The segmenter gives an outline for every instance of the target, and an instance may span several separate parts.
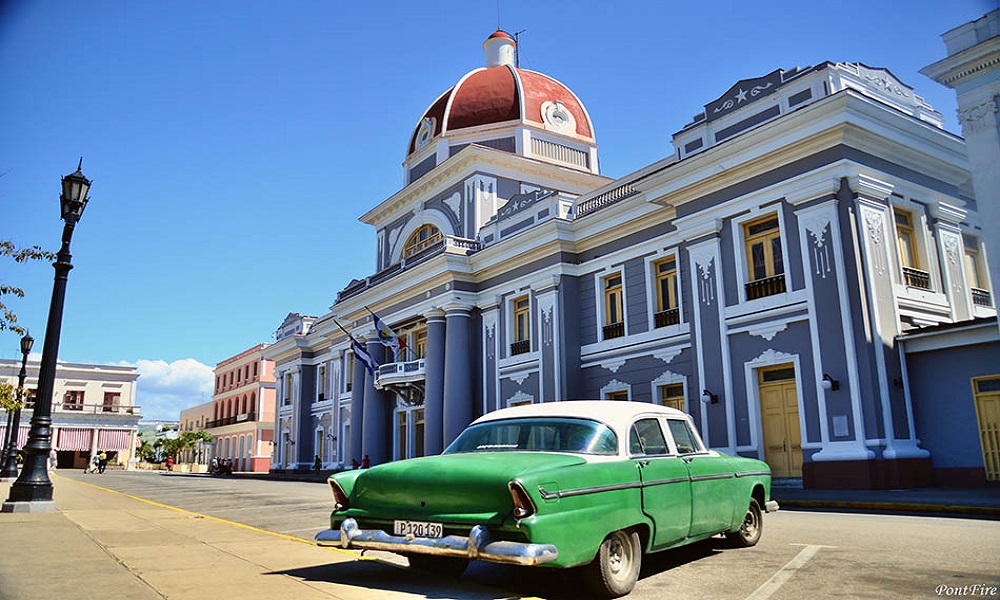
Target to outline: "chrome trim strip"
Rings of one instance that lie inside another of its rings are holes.
[[[649,487],[661,485],[677,483],[686,482],[690,481],[690,477],[681,477],[677,478],[667,479],[645,482],[642,487]]]
[[[734,476],[738,478],[742,477],[757,476],[770,476],[772,471],[753,471],[751,472],[737,472]]]
[[[733,478],[735,474],[731,473],[721,473],[723,474],[703,475],[695,476],[691,477],[691,482],[697,481],[701,481]]]
[[[478,525],[470,530],[468,537],[451,535],[441,538],[430,538],[391,535],[381,530],[362,530],[354,518],[347,518],[341,525],[340,530],[328,529],[315,534],[316,545],[349,548],[383,550],[405,554],[422,554],[477,559],[492,562],[530,566],[555,561],[558,557],[556,546],[549,544],[531,544],[509,541],[492,541],[486,526]]]
[[[626,483],[575,489],[555,492],[550,492],[539,486],[539,492],[543,499],[548,500],[603,492],[637,488],[644,487],[641,482]]]

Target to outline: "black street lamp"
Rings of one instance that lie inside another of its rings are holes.
[[[4,460],[0,474],[0,481],[14,480],[18,475],[16,459],[17,451],[17,441],[20,424],[21,407],[7,412],[7,426],[4,443]],[[26,376],[26,363],[34,342],[34,338],[27,334],[20,341],[22,357],[22,363],[18,378],[18,401],[24,400],[23,389]]]
[[[27,443],[23,449],[24,465],[16,481],[11,485],[8,500],[2,504],[2,512],[47,512],[55,509],[52,484],[48,477],[47,462],[51,446],[51,413],[64,302],[68,273],[72,269],[70,249],[70,243],[74,228],[81,217],[89,199],[87,195],[91,182],[82,174],[82,157],[75,173],[62,177],[61,217],[64,222],[61,248],[54,263],[55,277],[40,366],[37,394]]]

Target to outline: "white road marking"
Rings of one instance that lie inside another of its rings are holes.
[[[768,580],[747,597],[746,600],[767,600],[785,584],[795,573],[799,569],[803,566],[822,548],[833,548],[833,546],[815,545],[806,545],[799,553]]]

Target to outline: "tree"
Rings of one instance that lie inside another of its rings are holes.
[[[21,336],[25,335],[25,330],[17,324],[17,318],[14,312],[4,301],[4,296],[8,295],[23,298],[25,294],[21,288],[4,283],[0,283],[0,332],[10,330]],[[56,255],[37,246],[26,248],[17,248],[12,242],[5,240],[0,240],[0,257],[10,257],[16,263],[22,263],[33,260],[56,260]]]
[[[210,442],[214,439],[212,435],[202,430],[195,432],[183,432],[175,439],[164,440],[161,450],[164,456],[169,456],[175,458],[184,451],[193,448],[198,441],[206,442]]]
[[[5,411],[9,412],[22,409],[24,404],[22,399],[26,393],[26,390],[17,387],[7,382],[0,381],[0,405]]]

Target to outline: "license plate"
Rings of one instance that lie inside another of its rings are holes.
[[[443,525],[439,523],[426,522],[402,520],[394,520],[394,535],[406,536],[407,535],[412,535],[416,537],[437,538],[443,537]]]

